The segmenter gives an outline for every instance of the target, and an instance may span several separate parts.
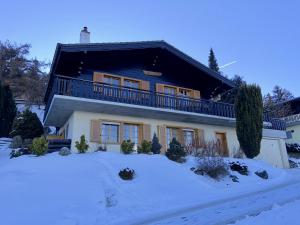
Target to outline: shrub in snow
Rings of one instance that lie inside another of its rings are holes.
[[[286,146],[287,152],[298,153],[300,153],[300,145],[297,143],[286,143]]]
[[[10,147],[11,148],[15,149],[17,148],[21,148],[23,143],[22,137],[20,135],[16,135],[18,136],[14,136],[12,139],[12,141]]]
[[[71,154],[71,150],[70,149],[66,147],[62,147],[59,152],[59,155],[64,156],[70,155]]]
[[[133,179],[135,175],[135,171],[132,169],[126,168],[122,170],[120,170],[119,174],[120,178],[122,178],[124,180],[131,180]]]
[[[298,168],[298,164],[292,160],[290,158],[289,161],[290,168]]]
[[[130,141],[132,140],[124,140],[121,144],[121,151],[125,154],[131,154],[133,152],[134,144],[134,143]]]
[[[96,152],[101,151],[105,152],[103,151],[107,151],[107,147],[105,143],[104,145],[100,145],[95,151]]]
[[[13,123],[13,127],[11,132],[10,135],[13,136],[19,135],[24,139],[32,139],[36,137],[40,137],[43,133],[44,132],[42,123],[40,121],[36,113],[31,112],[28,108],[26,110],[17,116],[16,117]]]
[[[156,137],[156,133],[155,132],[152,139],[152,143],[151,150],[153,154],[160,154],[161,147],[162,147],[160,143],[159,144],[159,140],[157,136]]]
[[[33,140],[32,147],[32,153],[36,155],[36,156],[40,156],[46,154],[47,152],[48,147],[48,143],[44,136],[38,138],[34,138]]]
[[[184,147],[175,139],[177,138],[173,138],[170,144],[170,146],[167,150],[166,152],[166,156],[171,160],[178,162],[182,162],[184,157],[186,156],[186,152],[184,151]]]
[[[198,151],[196,157],[197,163],[197,167],[195,171],[194,172],[199,175],[205,175],[205,174],[215,179],[219,179],[227,175],[228,173],[228,166],[220,155],[220,146],[217,142],[213,141],[209,141],[209,142],[204,143],[202,148],[201,151]]]
[[[248,173],[248,168],[245,164],[241,163],[238,161],[234,162],[230,162],[229,164],[230,168],[232,171],[236,171],[242,175],[246,175],[247,177]]]
[[[10,154],[10,159],[18,157],[22,155],[22,152],[18,150],[13,149]]]
[[[149,154],[151,151],[152,145],[151,141],[143,140],[140,147],[139,145],[138,147],[138,151],[137,149],[138,153],[140,153]]]
[[[263,179],[268,179],[268,174],[266,170],[261,170],[263,171],[256,171],[255,174]]]
[[[29,149],[31,149],[33,141],[33,139],[24,139],[23,143],[23,147]]]
[[[88,150],[89,146],[86,142],[85,135],[81,135],[79,143],[78,141],[75,142],[75,146],[77,149],[79,153],[84,153]]]

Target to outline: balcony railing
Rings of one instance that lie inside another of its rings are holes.
[[[85,98],[131,104],[152,107],[162,108],[183,111],[203,114],[229,118],[235,118],[234,107],[232,104],[210,101],[212,100],[196,99],[188,97],[171,95],[150,91],[148,91],[126,87],[117,86],[80,79],[76,79],[63,76],[56,76],[54,79],[53,85],[48,99],[45,111],[45,115],[47,114],[54,94]],[[268,114],[264,114],[264,121],[269,122],[273,125],[269,128],[283,130],[285,129],[285,124],[280,120],[269,118]]]

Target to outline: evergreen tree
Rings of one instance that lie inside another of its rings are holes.
[[[241,76],[237,75],[236,75],[231,79],[235,86],[235,87],[221,95],[221,101],[226,103],[233,104],[234,104],[236,95],[237,95],[238,91],[240,86],[247,84],[246,83]]]
[[[239,143],[241,148],[245,154],[249,158],[254,158],[259,154],[260,150],[260,146],[262,137],[263,119],[263,105],[261,91],[260,87],[256,85],[242,85],[239,90],[236,97],[235,103],[236,125],[236,131]]]
[[[42,123],[40,121],[36,113],[31,112],[28,108],[24,112],[17,116],[16,117],[13,123],[13,128],[11,134],[12,138],[14,136],[19,135],[24,139],[32,139],[36,137],[40,137],[43,133],[44,132]]]
[[[0,137],[8,137],[12,127],[13,121],[16,115],[17,109],[16,110],[16,105],[11,91],[8,85],[4,85],[6,86],[1,86],[1,93],[0,102],[1,107],[0,118],[1,123],[0,124]]]
[[[209,64],[209,68],[214,71],[219,73],[219,68],[216,57],[215,56],[213,49],[211,47],[210,51],[208,63]]]
[[[153,154],[160,154],[161,147],[162,147],[160,143],[159,144],[159,140],[155,132],[152,139],[152,146],[151,150]]]
[[[166,155],[169,159],[174,161],[179,162],[181,161],[182,157],[185,157],[186,153],[184,150],[184,147],[175,139],[177,138],[173,138],[170,144],[170,146],[167,150]]]

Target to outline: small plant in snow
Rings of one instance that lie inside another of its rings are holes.
[[[22,137],[20,135],[16,135],[18,136],[14,136],[12,139],[12,141],[10,147],[10,148],[14,149],[21,148],[23,143]]]
[[[151,150],[153,154],[160,154],[161,147],[162,147],[160,143],[159,144],[159,140],[157,136],[156,137],[156,133],[155,132],[152,139],[152,143]]]
[[[18,150],[15,150],[15,149],[11,151],[10,155],[10,159],[18,157],[22,155],[22,152]]]
[[[130,141],[132,140],[124,140],[121,144],[121,151],[125,154],[131,154],[133,152],[134,144],[134,143]]]
[[[268,174],[266,170],[261,170],[263,171],[256,171],[255,174],[263,179],[268,179]]]
[[[171,160],[178,162],[181,162],[185,159],[182,159],[186,156],[186,152],[184,151],[184,147],[175,139],[177,138],[173,138],[170,144],[170,146],[167,150],[166,152],[166,156]]]
[[[152,145],[151,141],[143,140],[140,147],[139,145],[138,147],[138,151],[137,149],[138,153],[140,153],[149,154],[151,151]]]
[[[243,175],[247,176],[249,172],[248,171],[248,166],[244,165],[246,164],[241,163],[238,161],[234,162],[230,162],[229,165],[231,170],[234,171],[235,171],[241,174],[242,175]]]
[[[132,169],[126,168],[122,170],[120,170],[119,174],[120,178],[122,178],[124,180],[131,180],[133,179],[135,175],[135,171]]]
[[[86,142],[85,135],[81,135],[79,143],[78,141],[75,142],[75,146],[77,149],[79,153],[84,153],[88,150],[89,146]]]
[[[41,156],[46,154],[47,152],[48,147],[48,143],[44,136],[38,138],[34,138],[33,140],[32,147],[32,153],[36,155],[37,156]]]
[[[64,156],[70,155],[71,154],[71,150],[70,149],[66,147],[62,147],[59,152],[59,155]]]

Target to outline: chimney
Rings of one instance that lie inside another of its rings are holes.
[[[88,27],[83,27],[83,28],[80,33],[80,43],[90,43],[90,33],[87,28]]]

